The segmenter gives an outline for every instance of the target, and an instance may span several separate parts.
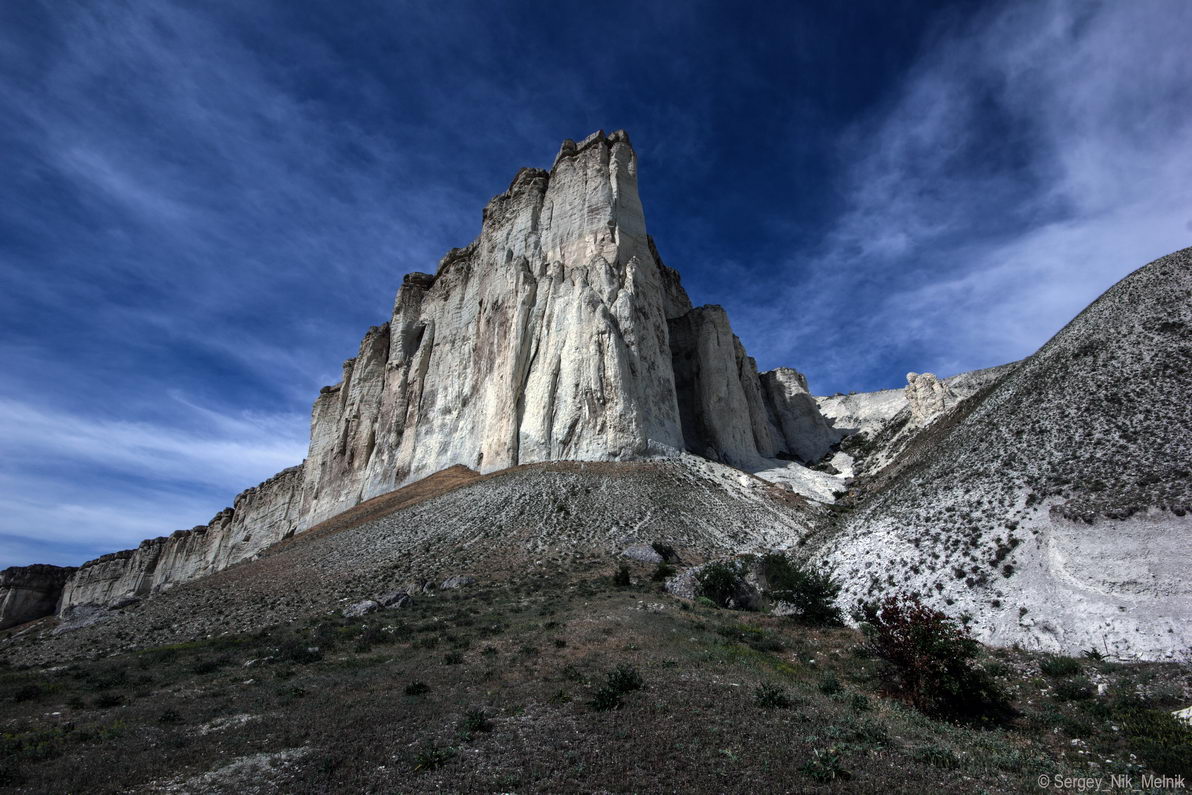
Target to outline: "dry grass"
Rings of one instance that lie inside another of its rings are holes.
[[[351,620],[329,615],[244,635],[178,644],[52,670],[1,668],[4,787],[33,792],[192,789],[274,791],[628,792],[855,791],[1033,792],[1040,773],[1087,774],[1092,758],[1106,770],[1124,770],[1151,740],[1111,728],[1117,696],[1140,689],[1145,695],[1136,724],[1187,693],[1189,671],[1173,666],[1082,662],[1078,676],[1094,676],[1110,684],[1109,695],[1089,699],[1058,697],[1055,678],[1040,675],[1038,658],[1010,651],[983,658],[1014,693],[1022,715],[1009,725],[987,731],[934,721],[882,695],[873,661],[858,653],[861,637],[849,629],[812,630],[773,616],[735,613],[690,605],[647,587],[648,567],[638,566],[629,589],[610,584],[616,561],[593,558],[574,568],[552,568],[531,578],[420,598],[413,607]],[[599,712],[590,705],[612,671],[625,665],[637,671],[645,686],[621,692],[619,708]],[[1171,770],[1190,761],[1169,748],[1160,762]],[[759,706],[758,689],[783,694]]]

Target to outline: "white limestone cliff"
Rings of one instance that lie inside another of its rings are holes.
[[[768,374],[764,382],[718,306],[693,308],[676,272],[663,264],[646,226],[637,188],[637,159],[624,131],[564,142],[550,171],[525,168],[485,207],[480,236],[466,247],[450,251],[434,272],[406,275],[387,323],[370,328],[337,384],[323,388],[312,409],[310,444],[306,462],[238,498],[236,506],[204,527],[143,543],[139,548],[86,563],[67,586],[61,605],[113,604],[147,595],[246,559],[291,533],[304,530],[361,502],[457,464],[486,473],[520,464],[557,460],[618,461],[677,454],[686,449],[755,472],[789,470],[791,459],[816,460],[833,442],[833,434],[796,375]],[[830,499],[831,485],[808,493]]]

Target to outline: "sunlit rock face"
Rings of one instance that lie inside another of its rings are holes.
[[[663,264],[648,234],[637,188],[637,158],[624,132],[564,142],[551,170],[522,169],[509,188],[485,207],[482,233],[471,245],[448,253],[434,275],[417,273],[406,276],[388,324],[370,329],[339,384],[325,389],[314,406],[310,450],[304,472],[303,522],[311,525],[356,503],[457,463],[485,472],[547,460],[626,460],[687,450],[746,467],[783,453],[822,455],[832,442],[802,440],[797,422],[783,426],[775,417],[819,412],[812,401],[797,408],[768,401],[756,370],[718,306],[693,309],[676,272]],[[788,427],[800,439],[793,445],[784,430]]]
[[[404,278],[388,322],[369,329],[338,383],[322,389],[313,407],[308,458],[302,464],[239,496],[236,505],[207,524],[87,563],[66,587],[62,605],[110,605],[148,595],[252,557],[269,545],[369,499],[457,464],[486,473],[521,464],[558,460],[619,461],[676,455],[686,450],[756,472],[785,466],[783,459],[817,460],[836,439],[794,370],[760,376],[719,306],[693,308],[676,272],[664,265],[647,231],[637,188],[637,158],[625,132],[597,132],[580,142],[565,140],[550,171],[526,168],[484,208],[481,234],[470,245],[447,253],[434,274],[412,273]]]

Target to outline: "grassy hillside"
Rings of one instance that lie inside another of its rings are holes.
[[[1038,776],[1161,772],[1192,774],[1191,735],[1166,714],[1190,702],[1192,679],[1187,668],[1171,664],[1128,665],[1045,657],[1009,650],[984,653],[979,660],[1011,694],[1019,714],[1007,723],[979,728],[931,719],[884,694],[876,663],[854,630],[807,628],[788,618],[715,609],[663,594],[645,564],[634,564],[632,585],[614,586],[612,559],[594,556],[511,580],[418,597],[412,606],[348,620],[334,613],[263,629],[46,668],[0,667],[0,786],[16,791],[175,791],[744,792],[749,791],[1038,792]]]

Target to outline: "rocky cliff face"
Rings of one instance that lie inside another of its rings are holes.
[[[565,141],[550,170],[521,169],[505,192],[487,203],[478,239],[444,257],[435,272],[406,275],[388,321],[367,331],[356,356],[344,363],[341,382],[322,390],[312,409],[309,455],[303,464],[246,493],[208,525],[145,542],[136,549],[105,556],[82,567],[64,590],[62,610],[83,604],[112,605],[148,595],[252,557],[264,547],[374,497],[457,464],[486,473],[521,464],[559,460],[622,461],[690,451],[770,477],[768,471],[789,479],[787,459],[817,460],[837,438],[808,395],[802,377],[790,369],[759,375],[719,306],[693,308],[676,272],[664,265],[648,234],[637,188],[637,158],[624,132],[596,133],[581,142]]]
[[[916,373],[912,372],[907,374],[907,386],[905,390],[912,424],[922,428],[940,415],[954,407],[959,401],[958,396],[947,384],[932,373]]]
[[[339,384],[324,389],[313,409],[310,452],[304,468],[302,524],[308,527],[359,502],[454,464],[488,472],[519,464],[555,460],[630,460],[685,450],[754,470],[777,456],[809,458],[832,443],[815,406],[776,389],[766,390],[720,307],[692,307],[676,272],[663,264],[646,228],[637,188],[637,158],[624,132],[564,142],[550,172],[526,168],[485,208],[481,235],[467,247],[449,252],[434,275],[417,273],[405,277],[388,324],[370,329]]]
[[[53,613],[59,601],[65,584],[75,571],[74,567],[62,567],[43,564],[8,568],[0,572],[0,631]]]
[[[208,525],[177,531],[169,536],[144,541],[135,549],[112,553],[86,563],[76,570],[60,590],[59,612],[65,614],[80,605],[110,606],[130,602],[253,557],[263,549],[293,534],[298,527],[302,473],[301,467],[292,467],[265,482],[238,495],[233,506],[218,513]]]

